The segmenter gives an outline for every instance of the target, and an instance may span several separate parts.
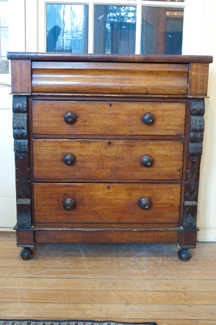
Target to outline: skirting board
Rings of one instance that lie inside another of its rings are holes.
[[[197,236],[197,240],[200,242],[215,242],[216,240],[216,226],[215,228],[211,227],[212,228],[200,228],[200,231],[198,231]]]
[[[13,228],[0,228],[0,237],[14,237],[14,238],[16,237],[16,233],[14,229],[13,231]]]

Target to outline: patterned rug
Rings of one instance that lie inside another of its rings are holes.
[[[68,320],[63,321],[53,320],[0,320],[0,325],[126,325],[124,324],[133,325],[158,325],[154,322],[150,322],[134,323],[116,322],[108,321],[102,322],[88,321]]]

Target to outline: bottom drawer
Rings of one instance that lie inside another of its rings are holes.
[[[104,226],[113,224],[137,224],[141,225],[146,224],[166,224],[179,225],[179,220],[180,192],[181,184],[111,184],[107,183],[99,184],[91,183],[87,184],[79,183],[61,184],[45,183],[34,183],[34,222],[35,226],[46,226],[67,227],[77,224],[100,224]]]

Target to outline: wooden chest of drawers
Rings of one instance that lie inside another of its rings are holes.
[[[180,247],[178,255],[181,260],[188,260],[192,256],[188,248],[195,248],[197,231],[196,222],[200,159],[202,152],[202,145],[204,125],[204,99],[207,94],[208,66],[212,61],[212,57],[188,56],[83,55],[38,53],[9,53],[7,58],[11,59],[12,77],[14,145],[15,149],[17,201],[17,245],[23,248],[21,255],[24,260],[33,257],[31,248],[40,243],[177,243]]]

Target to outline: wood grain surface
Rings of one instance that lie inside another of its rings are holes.
[[[131,231],[98,231],[94,232],[94,231],[86,232],[82,230],[78,231],[72,231],[60,230],[62,231],[54,230],[37,230],[35,233],[35,243],[82,243],[93,244],[99,243],[104,244],[131,243],[176,243],[178,236],[178,231],[150,231],[148,230],[144,232],[139,230],[135,230],[131,229]]]
[[[41,62],[32,63],[32,92],[37,93],[66,93],[70,92],[83,93],[130,94],[170,94],[187,95],[188,64],[177,64],[153,63],[150,65],[146,63],[135,63],[87,62]]]
[[[183,141],[137,141],[129,140],[125,141],[115,140],[110,141],[100,140],[33,140],[33,170],[35,180],[63,181],[68,182],[80,180],[81,181],[92,181],[96,180],[103,181],[120,181],[141,182],[145,180],[151,181],[154,180],[180,180],[182,176],[182,165],[183,145]],[[145,155],[150,155],[153,159],[153,165],[150,167],[144,167],[141,163],[141,158]],[[75,157],[75,163],[69,166],[64,163],[64,158],[67,153],[72,153]]]
[[[108,224],[117,223],[169,223],[169,222],[178,224],[179,218],[180,192],[180,185],[161,184],[157,185],[151,184],[92,184],[51,184],[34,184],[34,210],[35,226],[43,225],[47,224],[51,225],[57,223],[62,226],[66,223],[77,223],[81,222],[92,223],[105,223],[105,228]],[[151,206],[149,210],[144,210],[140,207],[138,201],[143,197],[148,197],[151,201]],[[66,198],[73,198],[76,202],[75,210],[65,210],[63,205]]]
[[[189,64],[189,84],[188,95],[191,96],[207,96],[208,80],[209,69],[209,65],[205,63],[193,63]]]
[[[32,102],[32,114],[33,136],[42,135],[67,135],[67,136],[74,135],[135,135],[184,135],[185,103],[171,102],[166,103],[158,102],[120,102],[106,101],[102,102],[88,101],[38,101],[36,100]],[[149,112],[155,116],[155,122],[151,125],[144,124],[142,120],[142,116]],[[64,116],[68,111],[73,112],[76,116],[76,121],[72,124],[65,123]]]
[[[37,252],[38,257],[26,262],[22,260],[19,254],[20,248],[14,249],[16,241],[15,237],[0,237],[0,318],[5,319],[53,319],[114,320],[134,323],[148,321],[155,321],[159,325],[215,325],[216,321],[215,305],[216,301],[216,279],[215,275],[216,261],[216,243],[198,243],[197,249],[193,251],[193,257],[187,264],[177,260],[177,249],[175,245],[165,244],[96,245],[78,244],[54,244],[38,245]]]
[[[11,82],[12,83],[11,88],[12,93],[17,94],[31,94],[31,61],[29,60],[12,60],[11,63],[11,69],[12,73]]]

